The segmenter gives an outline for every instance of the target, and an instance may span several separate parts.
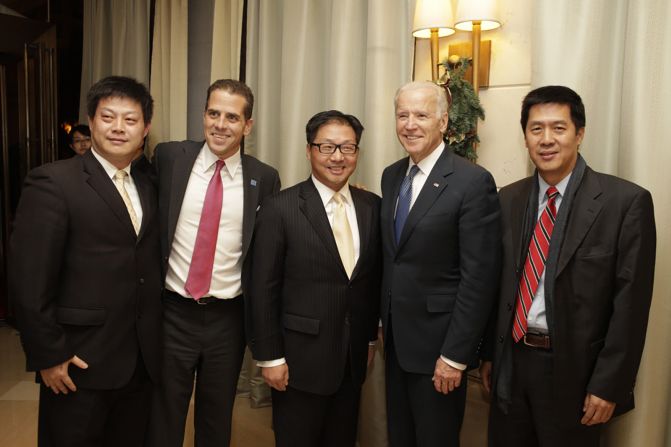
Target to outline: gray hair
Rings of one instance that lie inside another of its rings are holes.
[[[394,99],[394,109],[397,110],[398,98],[402,92],[425,89],[432,89],[436,96],[437,112],[437,116],[441,116],[445,113],[448,113],[448,102],[446,92],[443,88],[432,82],[428,81],[412,81],[401,86],[396,92]]]

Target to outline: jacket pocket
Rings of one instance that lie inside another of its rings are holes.
[[[428,295],[426,301],[427,311],[432,313],[445,312],[451,312],[453,308],[456,301],[456,295]]]
[[[287,329],[314,335],[320,334],[319,333],[320,320],[309,318],[291,314],[286,314],[286,312],[283,316],[283,323],[285,328]]]
[[[102,308],[79,308],[59,306],[56,311],[56,318],[59,323],[68,325],[87,326],[99,326],[104,324],[106,319],[106,309]]]

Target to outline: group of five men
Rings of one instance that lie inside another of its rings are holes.
[[[481,363],[480,374],[492,398],[489,445],[597,446],[602,422],[633,407],[633,387],[643,347],[652,292],[655,252],[655,227],[651,194],[632,183],[592,171],[577,152],[586,129],[582,99],[567,87],[547,86],[530,92],[523,101],[521,125],[535,174],[498,191],[488,171],[453,154],[442,140],[448,124],[448,101],[443,88],[428,82],[413,82],[400,87],[394,100],[397,136],[409,156],[387,167],[382,176],[382,198],[347,183],[357,164],[363,127],[356,117],[334,110],[317,113],[306,123],[306,156],[311,166],[310,178],[281,192],[278,171],[241,152],[242,139],[252,131],[253,94],[238,80],[218,80],[209,87],[203,119],[205,140],[162,143],[156,147],[151,170],[138,152],[150,128],[153,103],[147,88],[130,78],[108,77],[95,84],[86,97],[93,150],[71,159],[39,167],[28,174],[11,238],[11,298],[30,370],[38,372],[40,395],[38,437],[40,446],[182,446],[188,405],[195,385],[195,445],[228,446],[237,379],[247,344],[272,390],[273,424],[277,446],[354,446],[360,395],[381,325],[384,340],[389,442],[392,446],[458,446],[466,399],[466,370]]]

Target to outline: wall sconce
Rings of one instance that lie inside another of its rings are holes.
[[[484,85],[488,85],[488,78],[490,59],[489,46],[484,57],[481,61],[480,55],[481,43],[481,31],[491,30],[500,27],[501,24],[498,18],[496,0],[462,0],[458,3],[457,10],[455,28],[459,30],[472,32],[472,41],[471,45],[472,57],[472,66],[473,80],[472,84],[476,95],[479,93],[480,81],[480,72],[483,67],[487,77],[487,83]]]
[[[438,41],[439,37],[451,36],[456,31],[452,28],[453,18],[450,0],[417,0],[415,10],[413,25],[413,36],[417,38],[430,38],[431,52],[432,79],[434,82],[438,80],[438,70],[439,56]]]

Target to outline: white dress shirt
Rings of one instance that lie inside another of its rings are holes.
[[[545,299],[545,268],[539,280],[537,289],[532,301],[532,304],[527,315],[527,320],[528,332],[548,334],[548,327],[546,318]],[[540,219],[542,213],[546,206],[548,199],[546,193],[550,185],[545,182],[539,174],[538,177],[539,184],[538,207],[536,220]],[[555,185],[559,193],[555,200],[555,208],[558,213],[562,200],[571,175],[571,173]]]
[[[358,262],[360,251],[360,238],[355,209],[348,184],[347,183],[338,191],[343,197],[343,201],[345,206],[347,218],[352,232],[354,250],[355,254],[354,265]],[[334,212],[335,203],[332,197],[337,193],[319,181],[312,175],[312,180],[319,194],[325,209],[328,219],[330,225],[333,226]],[[287,362],[285,358],[281,358],[267,361],[258,361],[257,364],[260,367],[272,367],[281,365]]]
[[[413,178],[412,185],[412,194],[409,212],[411,210],[429,175],[443,152],[445,145],[442,141],[433,151],[418,163],[416,164],[419,169]],[[463,371],[466,369],[467,365],[456,362],[449,359],[442,355],[440,355],[441,360],[442,360],[450,366]],[[406,173],[407,176],[411,168],[415,164],[410,157]]]
[[[131,164],[128,164],[125,168],[121,169],[127,173],[127,175],[124,179],[124,186],[127,192],[136,215],[138,223],[142,224],[143,213],[141,203],[138,192],[131,174]],[[115,182],[114,177],[119,169],[113,165],[99,154],[97,152],[94,147],[92,149],[92,153],[102,166],[105,171],[112,181]]]
[[[242,294],[241,277],[242,261],[243,179],[240,151],[238,151],[225,160],[225,165],[220,172],[223,188],[222,210],[220,218],[211,282],[209,292],[204,296],[211,296],[222,299],[232,299]],[[188,275],[207,189],[215,170],[217,158],[205,143],[195,161],[188,181],[175,231],[168,263],[168,270],[166,276],[166,288],[185,297],[191,297],[184,288]]]

